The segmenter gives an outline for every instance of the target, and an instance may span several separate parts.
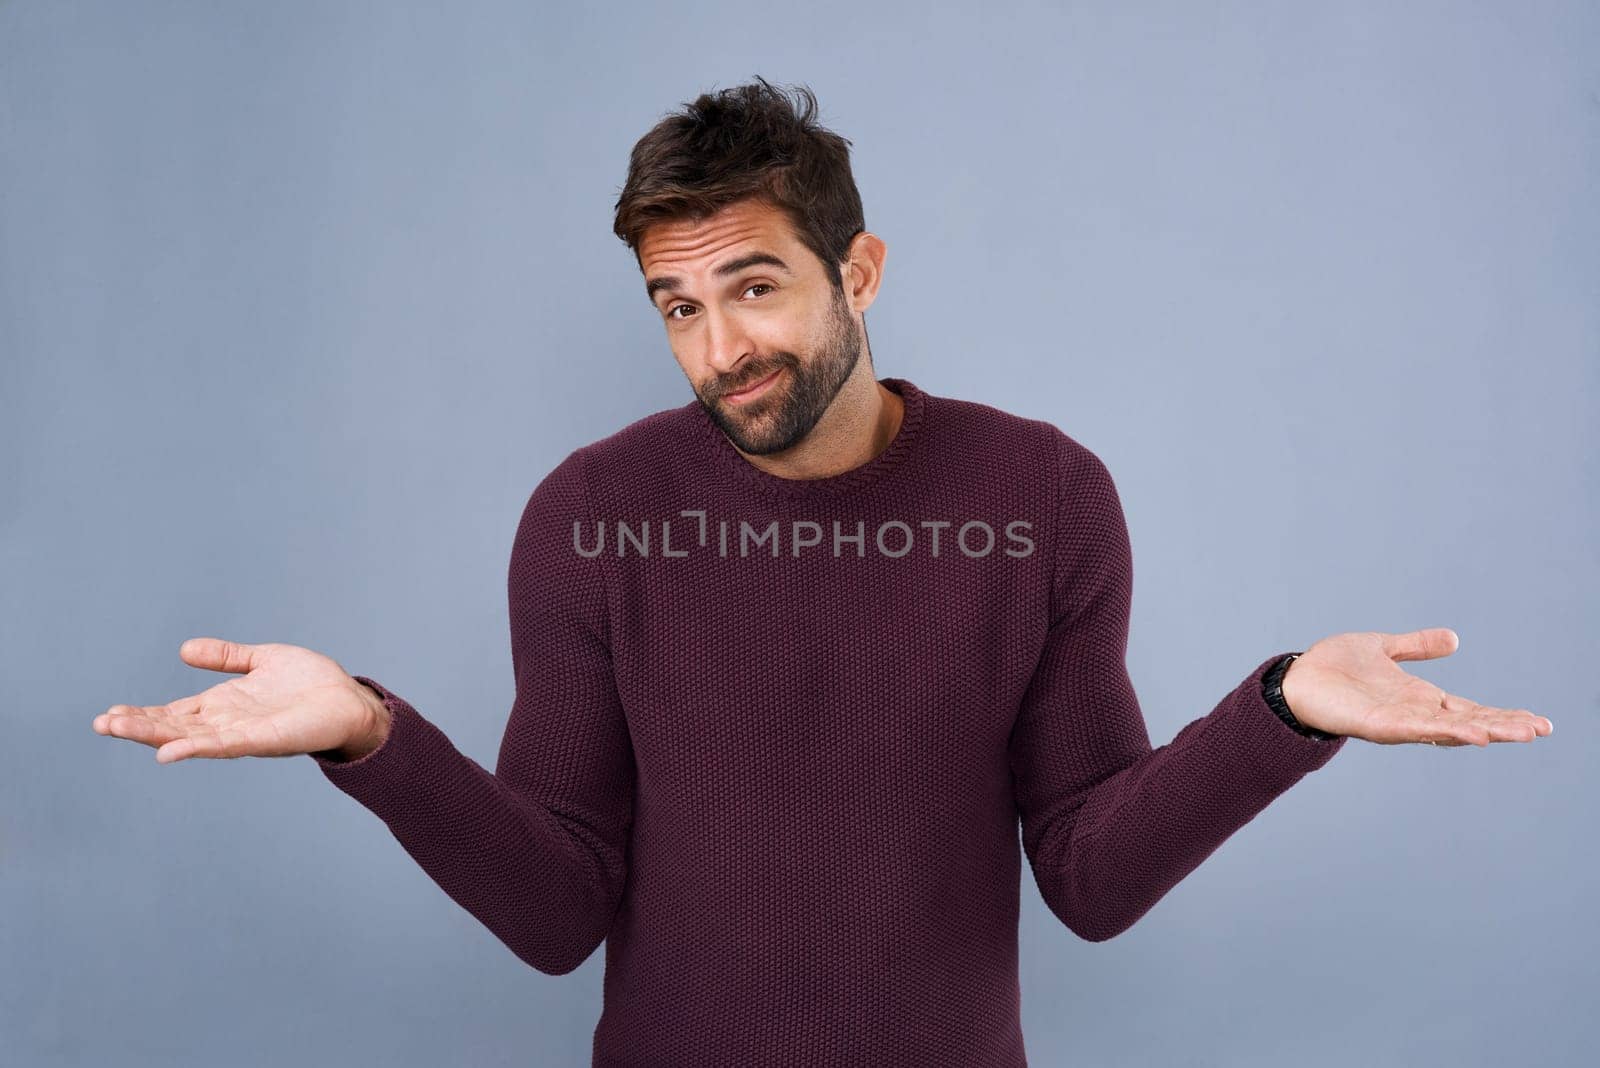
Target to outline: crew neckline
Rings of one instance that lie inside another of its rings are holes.
[[[775,475],[756,466],[741,454],[697,399],[689,402],[704,438],[719,465],[737,481],[761,494],[774,499],[797,500],[831,497],[866,486],[903,462],[918,439],[926,408],[926,394],[907,378],[885,377],[876,381],[903,399],[903,412],[900,425],[894,437],[878,455],[851,469],[829,476],[812,479],[793,479]]]

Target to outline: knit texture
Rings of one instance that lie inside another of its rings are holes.
[[[694,399],[572,451],[532,489],[515,535],[507,581],[515,696],[493,774],[471,759],[404,698],[365,675],[394,717],[384,744],[355,762],[311,755],[331,783],[376,814],[426,873],[528,965],[553,976],[573,971],[604,942],[603,1007],[593,1038],[593,1065],[1025,1066],[1017,968],[1021,856],[1051,913],[1084,940],[1120,934],[1273,799],[1344,746],[1295,732],[1264,703],[1260,676],[1283,652],[1268,656],[1211,710],[1153,749],[1125,664],[1132,578],[1129,537],[1116,487],[1100,459],[1054,425],[884,378],[905,403],[899,432],[874,460],[831,478],[787,481],[749,464]]]

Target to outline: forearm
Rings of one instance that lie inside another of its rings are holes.
[[[383,741],[353,761],[335,761],[313,753],[325,775],[342,790],[380,817],[408,854],[457,903],[477,918],[519,958],[546,974],[563,974],[579,966],[605,938],[624,874],[605,845],[583,824],[564,820],[533,799],[519,795],[454,746],[442,732],[396,695],[384,710],[386,726]]]
[[[1062,922],[1087,940],[1102,941],[1126,930],[1236,831],[1307,773],[1323,764],[1342,747],[1343,739],[1322,742],[1295,732],[1272,712],[1261,694],[1261,674],[1279,657],[1272,657],[1218,703],[1211,713],[1186,725],[1169,744],[1151,750],[1083,793],[1074,812],[1057,814],[1039,847],[1035,874],[1047,903]]]

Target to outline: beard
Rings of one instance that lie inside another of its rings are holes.
[[[788,449],[805,437],[820,419],[857,366],[862,349],[860,335],[841,289],[835,288],[822,341],[811,361],[803,361],[791,352],[779,352],[751,368],[737,381],[713,386],[710,399],[699,390],[696,396],[711,418],[739,450],[751,455],[764,455]],[[760,397],[732,406],[722,406],[717,399],[725,393],[739,391],[781,370],[788,372]]]

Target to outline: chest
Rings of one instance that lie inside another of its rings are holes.
[[[1023,529],[984,523],[990,529],[926,526],[843,525],[840,532],[863,537],[835,542],[830,524],[792,526],[778,522],[776,545],[687,524],[673,526],[669,541],[679,555],[637,553],[608,561],[613,579],[611,630],[614,672],[642,776],[661,778],[692,762],[708,787],[717,779],[747,783],[788,768],[805,767],[817,775],[865,760],[892,773],[925,774],[947,764],[1000,754],[1043,642],[1047,572],[1036,536]],[[771,524],[750,524],[757,532],[771,532]]]

